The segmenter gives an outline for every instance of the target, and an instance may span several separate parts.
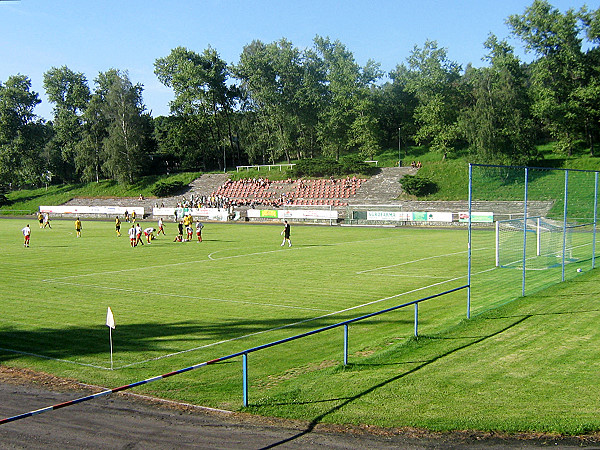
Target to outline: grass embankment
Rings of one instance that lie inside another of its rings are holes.
[[[137,197],[141,194],[148,198],[153,197],[152,190],[159,181],[181,181],[186,185],[201,175],[201,172],[189,172],[166,176],[148,176],[133,184],[120,184],[112,180],[103,180],[98,183],[94,182],[70,185],[52,185],[45,188],[24,189],[8,193],[7,197],[12,203],[0,208],[0,214],[28,214],[38,211],[40,205],[60,205],[76,197],[89,198],[114,197]]]

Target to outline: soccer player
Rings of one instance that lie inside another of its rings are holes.
[[[50,224],[50,222],[49,213],[44,213],[43,226],[45,229],[46,227],[46,226],[51,229],[52,228]]]
[[[202,230],[204,226],[203,225],[199,220],[196,224],[196,231],[198,242],[202,242]]]
[[[26,227],[23,228],[22,231],[24,238],[24,247],[29,247],[30,238],[31,230],[29,226],[29,224],[27,224]]]
[[[135,247],[136,245],[136,228],[134,224],[133,223],[131,227],[128,232],[128,233],[130,240],[131,247]]]
[[[81,232],[82,224],[79,218],[77,218],[75,222],[76,236],[77,237],[81,237]]]
[[[115,228],[117,236],[120,237],[121,235],[120,230],[121,224],[121,220],[120,222],[119,216],[116,216],[115,221]]]
[[[164,228],[163,219],[161,218],[159,218],[158,222],[158,226],[157,237],[162,232],[163,235],[165,235]]]
[[[292,245],[290,237],[290,224],[286,221],[288,220],[284,220],[284,228],[281,233],[284,237],[283,242],[282,240],[281,246],[284,246],[286,241],[288,242],[288,247],[291,247]]]
[[[39,223],[40,230],[43,226],[43,215],[40,210],[37,216]]]
[[[187,241],[191,241],[193,236],[193,230],[192,225],[193,224],[189,223],[186,228],[187,237]]]
[[[147,239],[147,241],[150,245],[151,241],[151,239],[154,239],[154,233],[155,229],[153,227],[149,227],[145,229],[144,228],[143,234],[144,232],[144,235]]]
[[[136,245],[140,242],[143,246],[144,244],[141,238],[142,233],[142,229],[140,224],[138,222],[136,225]]]

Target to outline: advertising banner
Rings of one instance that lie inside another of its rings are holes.
[[[393,211],[367,211],[367,220],[374,221],[419,221],[442,222],[452,222],[452,213],[448,212],[415,212]]]
[[[472,212],[472,217],[471,221],[474,222],[486,223],[490,223],[494,221],[494,212]],[[459,212],[459,222],[469,222],[469,212]]]
[[[142,207],[103,206],[81,206],[73,205],[71,206],[62,205],[58,206],[40,206],[39,209],[41,213],[58,214],[88,215],[91,214],[116,215],[124,215],[126,210],[130,213],[134,212],[141,217],[144,213],[144,208]]]
[[[336,220],[338,217],[338,211],[334,210],[267,210],[249,209],[247,212],[247,217],[252,218],[266,218],[289,219],[309,219],[332,220]]]

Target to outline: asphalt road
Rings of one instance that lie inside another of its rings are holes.
[[[243,415],[209,412],[194,408],[156,404],[128,394],[114,394],[86,402],[0,425],[0,449],[7,449],[76,449],[175,449],[200,448],[223,449],[263,449],[270,448],[293,449],[304,448],[351,449],[421,449],[450,448],[467,449],[546,448],[579,448],[587,443],[578,440],[526,439],[515,437],[508,438],[491,435],[451,434],[422,436],[409,432],[372,433],[364,429],[346,429],[319,425],[315,427],[305,423],[274,420]],[[0,386],[0,418],[9,417],[90,394],[89,390],[56,389],[39,383],[15,384],[4,380]]]

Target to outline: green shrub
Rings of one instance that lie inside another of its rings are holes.
[[[152,188],[152,192],[154,196],[160,197],[164,197],[174,195],[182,191],[184,187],[184,182],[177,180],[171,181],[160,181]]]
[[[404,191],[411,195],[419,196],[424,196],[433,193],[437,190],[437,185],[430,179],[426,177],[420,176],[406,175],[400,179],[400,182]]]

